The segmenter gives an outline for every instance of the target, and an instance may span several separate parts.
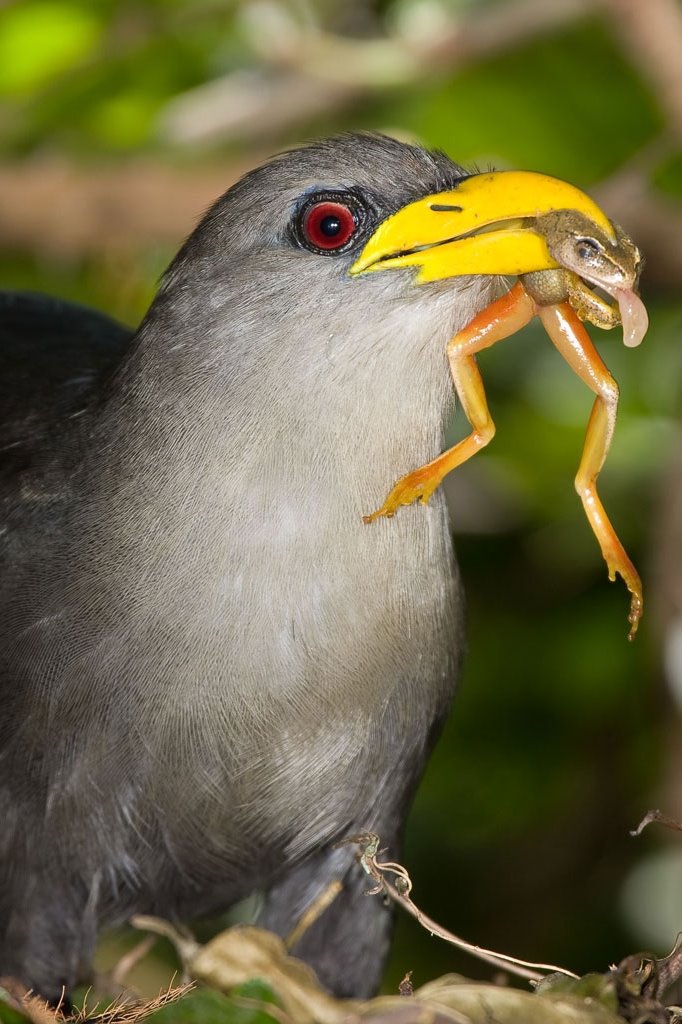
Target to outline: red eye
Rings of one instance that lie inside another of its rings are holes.
[[[304,216],[302,226],[305,239],[313,246],[318,249],[327,251],[339,249],[346,245],[352,237],[358,226],[353,212],[346,206],[340,203],[329,201],[322,201],[311,206]]]

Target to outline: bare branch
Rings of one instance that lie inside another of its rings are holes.
[[[351,38],[325,31],[319,24],[299,22],[285,4],[250,4],[242,13],[243,29],[261,66],[231,73],[174,97],[159,115],[159,134],[177,144],[236,139],[259,141],[293,131],[316,116],[346,108],[369,94],[427,79],[508,50],[535,37],[558,30],[591,10],[590,0],[518,0],[473,11],[470,16],[440,18],[419,33],[406,29],[373,38]]]
[[[139,160],[86,167],[65,160],[37,159],[0,167],[0,248],[34,251],[44,257],[77,258],[90,253],[148,248],[150,244],[177,246],[208,206],[258,159],[252,161],[204,170],[172,168],[161,162]]]

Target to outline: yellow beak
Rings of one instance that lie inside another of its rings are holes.
[[[614,227],[595,202],[574,186],[557,179],[534,172],[502,171],[475,175],[465,179],[453,189],[430,195],[407,205],[381,223],[350,270],[351,275],[392,268],[418,267],[417,282],[422,283],[462,275],[516,275],[558,267],[535,223],[539,216],[557,210],[569,209],[580,211],[615,240]]]

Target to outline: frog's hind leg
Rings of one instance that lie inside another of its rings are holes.
[[[629,619],[631,625],[629,639],[633,638],[636,633],[643,606],[641,581],[637,572],[619,540],[597,493],[596,481],[609,450],[615,426],[619,394],[617,385],[598,354],[581,321],[567,301],[562,303],[538,308],[538,313],[552,342],[577,375],[596,395],[586,432],[584,446],[575,484],[589,522],[598,541],[611,579],[618,573],[624,581],[631,595]]]

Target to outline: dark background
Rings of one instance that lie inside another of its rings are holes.
[[[469,652],[461,691],[412,813],[405,856],[417,903],[443,924],[479,944],[582,971],[600,968],[643,946],[665,954],[682,926],[682,836],[656,826],[636,840],[627,834],[652,805],[682,818],[682,758],[679,711],[682,694],[682,474],[679,419],[682,352],[682,5],[674,0],[383,0],[231,2],[227,0],[26,0],[0,3],[0,285],[37,289],[88,302],[133,325],[143,314],[161,270],[200,214],[239,174],[279,148],[340,129],[374,128],[441,147],[466,166],[533,169],[566,178],[588,191],[631,233],[647,255],[642,288],[652,325],[641,349],[625,350],[619,332],[592,332],[622,391],[616,438],[600,483],[605,504],[645,583],[645,614],[637,640],[627,643],[627,593],[621,581],[611,585],[572,484],[592,399],[536,327],[483,354],[480,361],[498,431],[493,445],[448,480],[455,535],[469,602]],[[491,969],[458,955],[407,919],[401,920],[387,984],[391,990],[408,967],[418,984],[448,969],[489,978]],[[137,978],[152,991],[165,970],[162,957]],[[128,940],[119,937],[103,943],[103,964]],[[453,425],[453,438],[467,430],[461,415]]]

